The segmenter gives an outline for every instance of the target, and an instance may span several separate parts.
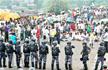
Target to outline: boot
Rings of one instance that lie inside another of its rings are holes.
[[[37,69],[38,68],[37,61],[35,64],[35,68]]]
[[[65,69],[68,70],[67,62],[65,65]]]
[[[39,64],[39,69],[41,69],[41,61]]]
[[[27,62],[27,68],[29,68],[29,62]]]
[[[6,64],[5,60],[4,62],[3,60],[3,67],[7,67]]]
[[[88,70],[88,69],[87,65],[83,66],[85,67],[84,70]]]
[[[98,70],[98,65],[96,65],[94,70]]]
[[[21,68],[20,65],[19,61],[18,63],[17,61],[17,67],[20,68]]]
[[[56,64],[57,70],[62,70],[59,68],[59,64]]]
[[[34,62],[32,62],[32,67],[34,67]]]
[[[51,70],[54,70],[54,64],[52,64]]]
[[[2,64],[0,60],[0,67],[2,67]]]
[[[69,64],[69,70],[72,70],[71,64]]]
[[[12,68],[11,63],[10,61],[9,64],[9,68]]]
[[[43,64],[43,69],[46,69],[46,63]]]
[[[27,62],[24,62],[25,66],[23,67],[27,67]]]

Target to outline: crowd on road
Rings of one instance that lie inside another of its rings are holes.
[[[78,41],[84,41],[83,46],[87,46],[86,43],[89,43],[90,48],[84,48],[82,52],[82,60],[84,60],[83,63],[85,67],[85,70],[87,70],[87,67],[86,62],[88,59],[88,54],[89,54],[88,50],[84,55],[83,52],[85,49],[89,50],[93,48],[94,48],[93,43],[96,42],[100,42],[100,41],[104,42],[104,46],[103,44],[100,45],[106,47],[106,51],[104,52],[108,52],[108,22],[103,22],[105,21],[99,22],[93,22],[96,20],[100,20],[106,18],[107,18],[108,15],[107,8],[101,8],[103,9],[97,8],[77,8],[79,9],[74,9],[70,11],[70,10],[67,12],[62,11],[59,16],[51,12],[47,13],[49,14],[41,13],[40,14],[37,19],[31,17],[25,16],[27,17],[21,17],[17,19],[14,20],[10,18],[10,20],[5,22],[5,25],[2,25],[0,26],[1,36],[5,42],[5,43],[9,42],[10,45],[8,46],[11,46],[11,52],[8,49],[8,53],[18,52],[20,52],[21,51],[16,51],[14,47],[12,52],[12,45],[14,45],[16,46],[18,41],[19,41],[23,44],[24,44],[23,52],[25,57],[25,67],[29,67],[29,63],[28,62],[30,54],[29,55],[30,51],[28,45],[29,42],[34,45],[35,44],[30,42],[33,40],[34,41],[35,39],[35,42],[39,48],[40,54],[41,52],[41,47],[45,46],[46,43],[53,47],[54,46],[56,46],[54,42],[57,41],[56,45],[57,44],[60,46],[61,41],[68,41],[67,45],[70,46],[70,42],[75,40]],[[44,54],[40,55],[39,67],[41,70],[41,65],[42,59],[44,60],[43,69],[45,69],[46,63],[46,56],[48,52],[48,47],[47,50]],[[71,63],[72,53],[67,56],[66,56],[66,60],[65,67],[66,65],[66,70],[68,70],[68,67],[69,67],[69,70],[71,70]],[[35,64],[37,69],[38,58],[36,56],[37,56],[36,52],[34,54],[34,52],[35,51],[37,51],[35,46],[35,50],[34,50],[30,49],[33,51],[31,54],[34,55],[30,57],[35,57],[37,61]],[[52,70],[53,70],[54,61],[57,60],[57,69],[60,70],[59,67],[58,57],[53,57],[52,64]],[[12,54],[10,54],[8,55],[9,59],[9,68],[11,68]],[[98,62],[102,61],[103,62],[103,60],[99,56],[96,67],[98,67]],[[54,56],[59,56],[60,51],[58,48],[58,52],[55,54],[54,52]],[[20,59],[17,59],[17,64],[20,69],[19,63]],[[4,58],[6,56],[1,56],[5,53],[2,54],[0,50],[0,56]],[[20,58],[20,54],[18,53],[16,57]],[[34,61],[32,61],[32,65],[34,68]],[[4,67],[6,66],[5,63],[5,58],[4,61]],[[69,62],[69,66],[68,65],[67,67],[67,62]],[[74,46],[70,47],[68,47],[72,49],[73,47]],[[68,53],[68,52],[65,54],[68,55]],[[102,64],[101,68],[102,66],[103,68],[103,63]],[[97,70],[97,69],[98,68],[94,69]],[[42,49],[44,50],[43,47]],[[17,49],[17,47],[15,48]],[[86,54],[87,56],[85,56]],[[2,40],[1,41],[2,43]],[[86,59],[83,59],[84,58]],[[19,49],[20,47],[18,49]]]

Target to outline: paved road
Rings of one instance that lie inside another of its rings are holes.
[[[82,42],[73,41],[72,43],[75,47],[74,51],[73,49],[74,53],[72,60],[72,64],[73,70],[83,70],[83,65],[81,61],[80,60],[81,56],[80,53],[82,49]],[[96,59],[96,53],[99,46],[98,44],[100,43],[95,43],[94,46],[94,48],[93,48],[89,57],[90,57],[90,61],[89,59],[88,64],[89,70],[93,70],[95,65]],[[60,48],[61,51],[59,59],[60,63],[60,66],[61,70],[65,70],[65,60],[64,62],[65,58],[64,51],[64,47],[66,44],[66,42],[62,42]],[[51,70],[51,59],[52,61],[51,53],[50,45],[49,47],[50,53],[49,53],[47,57],[48,57],[47,60],[47,65],[46,70]],[[14,57],[12,66],[13,64],[14,68],[10,69],[6,68],[3,70],[19,70],[16,68],[15,55]],[[22,59],[21,62],[21,66],[23,67],[23,63],[22,65],[23,61]],[[25,70],[30,70],[28,69],[24,68],[22,69]],[[108,55],[107,53],[106,58]],[[2,70],[1,68],[0,70]],[[38,70],[37,68],[36,70]]]

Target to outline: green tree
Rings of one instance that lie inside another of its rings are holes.
[[[43,6],[46,11],[49,12],[55,12],[53,13],[58,14],[62,11],[66,11],[69,10],[70,6],[69,0],[47,0],[44,4]]]

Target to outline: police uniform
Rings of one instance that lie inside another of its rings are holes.
[[[106,52],[106,48],[104,47],[104,43],[99,44],[102,46],[100,48],[99,46],[98,52],[98,56],[95,67],[95,70],[98,70],[98,67],[100,61],[101,63],[101,69],[100,70],[103,70],[104,58]]]
[[[81,61],[83,61],[84,66],[84,70],[88,70],[87,63],[88,59],[89,61],[88,57],[90,50],[90,49],[87,45],[87,43],[83,43],[84,47],[83,45],[83,49],[81,53],[82,53],[82,56]]]
[[[20,68],[21,68],[20,65],[21,53],[21,48],[20,43],[21,42],[17,41],[15,47],[15,51],[16,57],[17,67]]]
[[[12,68],[11,64],[12,64],[13,52],[15,52],[15,51],[12,44],[12,40],[9,40],[9,43],[6,47],[6,49],[8,57],[8,64],[9,68]]]
[[[55,41],[56,46],[55,44],[53,48],[52,46],[52,68],[50,69],[54,70],[54,63],[56,59],[56,64],[57,70],[61,70],[59,67],[59,55],[60,51],[59,47],[58,47],[56,42]]]
[[[38,48],[37,44],[36,44],[34,39],[33,38],[30,44],[30,49],[31,59],[32,67],[34,67],[34,58],[35,60],[35,67],[38,68],[38,64],[37,66],[38,62],[38,56],[37,51],[38,53]]]
[[[3,67],[6,67],[5,63],[6,61],[6,56],[5,51],[6,53],[6,47],[4,43],[3,44],[3,40],[0,36],[0,67],[2,67],[2,58],[3,60]]]
[[[68,66],[69,68],[69,70],[72,70],[72,66],[71,68],[72,62],[72,54],[73,56],[72,48],[74,48],[76,47],[72,46],[70,41],[68,41],[67,44],[67,46],[65,46],[65,66],[66,70],[68,70]],[[68,65],[69,63],[69,67]]]
[[[24,57],[24,62],[25,66],[23,67],[29,67],[29,62],[30,50],[29,40],[27,39],[26,38],[25,43],[23,47]]]
[[[39,64],[39,69],[41,69],[42,59],[43,61],[43,69],[46,69],[46,64],[47,54],[49,53],[48,46],[47,47],[46,42],[42,42],[42,44],[39,48],[40,57]]]

